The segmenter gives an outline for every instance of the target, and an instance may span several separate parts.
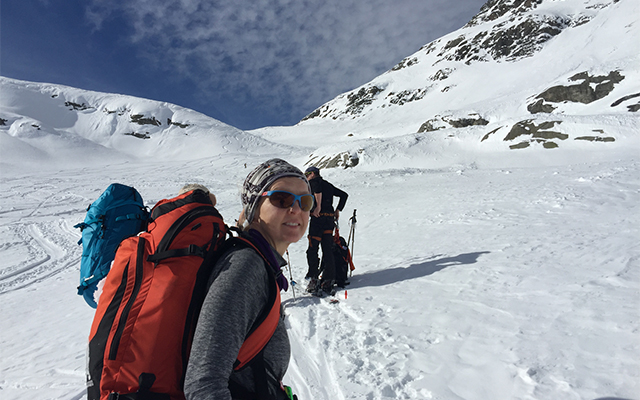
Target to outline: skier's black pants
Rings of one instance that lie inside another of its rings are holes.
[[[333,247],[333,238],[334,220],[333,216],[322,216],[320,217],[311,217],[309,228],[309,246],[307,250],[307,259],[309,268],[307,275],[312,278],[317,279],[319,272],[320,261],[318,255],[319,247],[322,247],[322,264],[324,268],[322,282],[331,282],[335,280],[335,264],[332,247]]]

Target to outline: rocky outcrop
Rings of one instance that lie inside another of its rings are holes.
[[[360,114],[366,106],[370,105],[384,89],[374,85],[372,86],[364,87],[355,92],[347,93],[347,102],[343,114],[356,115]],[[334,110],[327,104],[325,104],[308,115],[301,120],[302,121],[318,117],[327,117]]]
[[[408,57],[404,59],[399,63],[392,68],[392,71],[396,71],[410,66],[418,64],[418,60],[417,57]]]
[[[144,115],[140,114],[134,114],[136,115],[131,115],[131,122],[136,123],[140,125],[149,125],[160,126],[162,122],[158,121],[155,117],[145,117]]]
[[[611,107],[616,107],[623,103],[627,102],[629,102],[627,101],[635,98],[640,97],[640,93],[635,93],[637,94],[633,94],[625,96],[617,100],[613,103],[612,102]],[[629,112],[637,112],[640,108],[640,101],[635,101],[635,103],[633,104],[627,104],[626,106]]]
[[[359,162],[359,158],[358,153],[342,152],[337,154],[331,155],[320,156],[310,155],[310,159],[305,164],[305,166],[314,166],[320,169],[335,168],[348,168],[355,167]]]
[[[65,106],[69,108],[69,110],[82,111],[89,109],[90,109],[94,108],[84,103],[81,103],[81,104],[69,101],[64,102]]]
[[[123,134],[126,136],[132,136],[141,139],[150,139],[151,137],[149,134],[149,132],[144,133],[132,132],[128,132]]]
[[[191,125],[185,123],[185,124],[173,121],[169,118],[167,119],[167,123],[169,126],[173,125],[182,128],[186,128]]]
[[[603,98],[610,94],[616,84],[620,83],[625,77],[618,71],[612,71],[607,75],[592,76],[586,71],[574,75],[567,79],[573,82],[580,81],[580,83],[565,86],[561,85],[551,87],[535,97],[536,101],[527,107],[528,111],[533,114],[540,113],[549,113],[554,111],[556,107],[547,103],[560,103],[569,102],[587,104]]]
[[[476,114],[471,114],[467,117],[455,119],[451,116],[445,116],[443,117],[437,116],[427,121],[420,126],[417,133],[431,132],[434,131],[447,128],[462,128],[472,126],[481,126],[488,125],[489,121]]]
[[[533,142],[541,143],[544,148],[555,148],[559,145],[551,139],[566,140],[570,135],[561,132],[550,130],[563,122],[559,121],[548,121],[537,124],[532,120],[525,120],[514,124],[507,136],[502,140],[507,141],[513,141],[519,138],[520,142],[509,147],[512,149],[520,149],[528,147]],[[529,136],[523,140],[522,140],[521,136]]]
[[[397,93],[391,92],[386,96],[391,104],[400,105],[422,99],[427,93],[427,88],[412,90],[407,90]]]

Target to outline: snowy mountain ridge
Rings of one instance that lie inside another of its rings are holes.
[[[154,157],[189,159],[207,157],[230,153],[251,151],[271,150],[283,147],[237,129],[197,112],[172,104],[116,94],[94,92],[58,85],[28,82],[0,77],[0,138],[3,149],[3,163],[26,166],[33,164],[54,163],[61,159],[76,159],[78,164],[90,162],[99,163]],[[24,154],[40,154],[36,160],[31,160]]]

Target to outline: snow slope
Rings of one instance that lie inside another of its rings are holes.
[[[86,207],[113,181],[136,186],[149,206],[174,195],[186,182],[203,183],[217,194],[219,211],[232,223],[240,211],[239,187],[250,168],[271,157],[282,157],[303,168],[310,162],[352,167],[323,169],[323,176],[351,195],[339,222],[343,237],[349,234],[348,217],[357,209],[356,237],[352,247],[356,269],[347,292],[337,292],[338,305],[300,293],[306,271],[305,240],[290,247],[291,275],[299,284],[283,295],[293,352],[286,380],[302,399],[525,399],[639,399],[640,389],[640,128],[637,113],[631,110],[639,98],[623,99],[638,92],[638,1],[628,0],[544,1],[492,0],[469,25],[427,46],[375,80],[326,104],[318,115],[292,127],[270,127],[246,133],[179,106],[113,94],[91,92],[55,85],[0,78],[0,389],[1,399],[81,399],[84,392],[85,349],[93,312],[76,293],[81,249],[73,225],[83,220]],[[526,37],[509,48],[525,52],[514,58],[494,55],[501,48],[491,45],[470,47],[467,54],[487,57],[483,60],[455,59],[478,34],[499,35],[532,19],[544,29],[561,20],[560,31],[526,53]],[[553,102],[537,97],[551,87],[584,83],[595,90],[594,76],[616,81],[615,70],[626,76],[605,97],[587,104],[571,101]],[[531,113],[527,107],[541,99],[551,112]],[[453,126],[466,119],[487,121],[486,125]],[[417,93],[425,96],[400,105],[391,99],[409,99]],[[587,70],[588,78],[572,81],[568,78]],[[447,79],[429,79],[442,69]],[[367,98],[374,86],[384,90]],[[510,148],[526,141],[528,147]]]
[[[306,271],[304,240],[291,246],[292,275],[298,283],[295,300],[291,291],[283,295],[293,352],[287,380],[304,399],[555,399],[638,398],[640,347],[638,341],[640,295],[639,290],[640,160],[612,153],[608,161],[593,163],[574,162],[551,167],[535,165],[519,168],[409,168],[371,171],[339,170],[326,171],[327,178],[350,193],[349,203],[341,219],[341,233],[349,233],[348,218],[355,207],[358,220],[353,250],[356,267],[348,293],[339,292],[340,303],[336,305],[300,293]],[[112,180],[137,186],[150,205],[175,193],[183,183],[194,181],[208,185],[217,193],[221,211],[230,221],[240,212],[238,186],[248,169],[264,157],[280,155],[300,164],[304,157],[272,154],[261,157],[225,157],[166,163],[135,162],[115,164],[105,168],[68,168],[2,177],[0,204],[2,262],[0,272],[1,337],[0,384],[3,399],[79,399],[83,390],[86,340],[93,312],[76,293],[80,254],[79,233],[70,227],[83,219],[84,209]]]

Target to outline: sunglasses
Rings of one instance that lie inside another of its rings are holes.
[[[279,208],[287,209],[293,206],[297,200],[301,210],[306,212],[311,210],[313,208],[315,199],[313,195],[309,194],[298,195],[285,191],[277,190],[273,190],[262,193],[261,197],[269,197],[271,204]]]

